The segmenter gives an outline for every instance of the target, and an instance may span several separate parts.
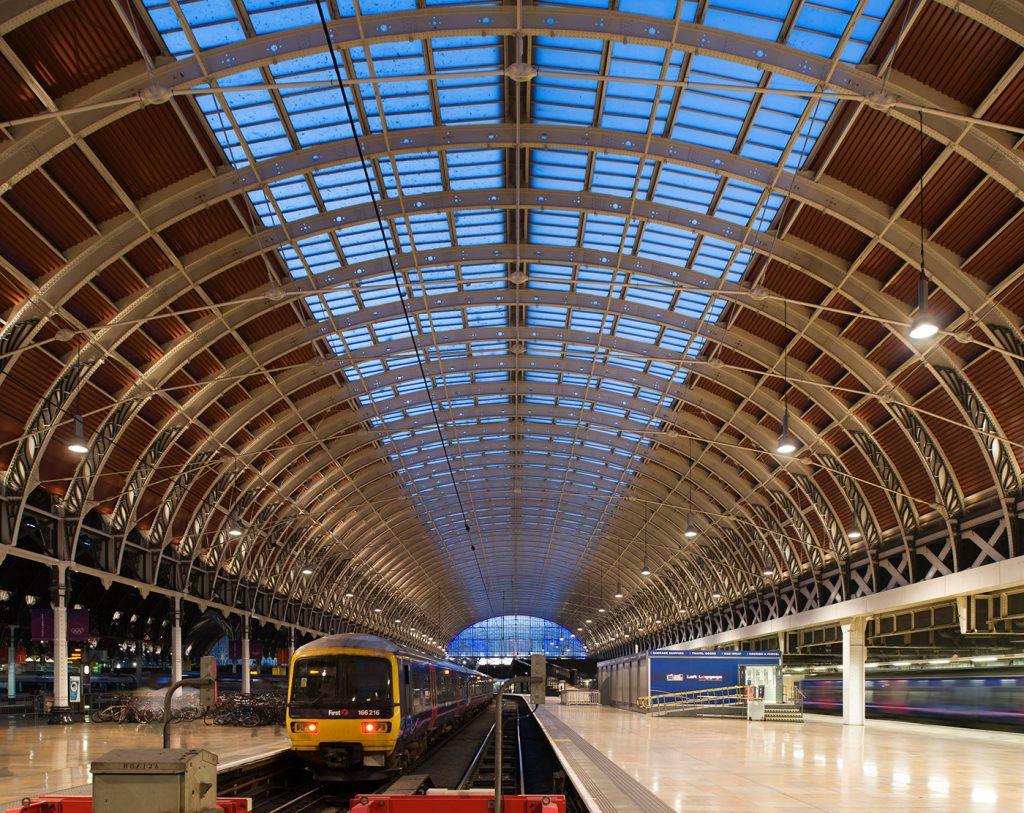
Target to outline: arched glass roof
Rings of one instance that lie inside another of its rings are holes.
[[[202,60],[211,49],[230,49],[209,83],[193,88],[208,125],[234,167],[271,167],[303,150],[305,166],[247,191],[254,217],[279,240],[278,255],[296,281],[393,468],[442,555],[470,575],[461,586],[475,616],[492,613],[497,587],[511,579],[546,614],[564,609],[586,551],[608,533],[614,507],[625,497],[719,317],[754,256],[749,235],[767,231],[783,202],[787,174],[801,168],[839,101],[799,71],[671,45],[681,28],[696,24],[841,63],[861,61],[890,5],[889,0],[650,2],[541,4],[510,18],[493,4],[371,0],[324,4],[339,62],[335,73],[314,3],[221,0],[182,4],[148,0],[145,5],[168,50],[179,59]],[[591,35],[627,15],[644,15],[640,42],[614,41]],[[507,82],[504,72],[515,46],[539,73],[528,83]],[[444,7],[427,25],[403,22]],[[368,187],[362,158],[351,149],[353,132],[362,140]]]
[[[455,636],[446,649],[448,657],[495,657],[502,658],[528,656],[537,652],[549,657],[580,658],[586,657],[586,650],[577,637],[564,627],[552,621],[531,616],[515,615],[506,615],[487,619],[467,627]]]
[[[5,553],[60,569],[72,565],[150,595],[154,586],[207,607],[316,631],[368,630],[435,651],[467,624],[510,612],[554,619],[579,635],[592,653],[619,651],[793,614],[1016,555],[998,536],[1019,517],[1024,448],[1018,443],[1024,374],[1021,217],[1024,23],[1009,5],[973,0],[791,0],[480,2],[309,0],[57,0],[0,5],[0,126],[9,142],[0,154],[0,386],[6,417],[0,429],[0,545]],[[940,328],[930,339],[915,337],[911,324],[930,312]],[[784,415],[797,449],[779,447]]]

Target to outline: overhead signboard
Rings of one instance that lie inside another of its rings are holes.
[[[744,683],[741,669],[751,665],[778,665],[781,661],[780,651],[689,650],[656,650],[649,653],[649,664],[650,692],[653,697],[661,694],[683,692],[740,685]]]

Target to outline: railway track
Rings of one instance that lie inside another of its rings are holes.
[[[502,754],[502,766],[496,764],[496,753],[495,726],[492,725],[457,786],[458,790],[481,789],[493,789],[499,770],[501,777],[502,794],[512,795],[525,793],[524,785],[525,779],[519,723],[522,705],[518,702],[505,702],[503,709]]]

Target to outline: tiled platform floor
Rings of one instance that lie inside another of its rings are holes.
[[[81,723],[65,726],[48,726],[44,720],[0,717],[0,811],[4,810],[8,801],[75,788],[83,795],[91,791],[79,787],[90,782],[89,763],[116,748],[161,748],[163,731],[159,724],[139,725],[124,725],[112,723]],[[209,726],[201,722],[172,725],[171,746],[175,748],[204,748],[217,754],[220,766],[253,758],[288,746],[288,737],[283,727],[244,728]]]
[[[1024,735],[872,720],[864,728],[844,727],[837,718],[811,716],[804,724],[761,723],[709,718],[649,718],[633,712],[597,706],[562,706],[544,705],[537,711],[555,744],[595,788],[602,813],[646,811],[685,811],[689,813],[806,813],[813,811],[832,813],[965,813],[1024,810]],[[629,781],[629,777],[651,791],[646,795]]]

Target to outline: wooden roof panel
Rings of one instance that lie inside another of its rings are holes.
[[[206,168],[171,105],[157,105],[144,107],[117,120],[86,138],[87,143],[109,169],[111,174],[133,200],[137,201]],[[159,144],[160,160],[153,160],[155,144]]]
[[[978,106],[984,99],[988,91],[1013,64],[1020,52],[1020,48],[997,32],[934,0],[924,0],[923,6],[893,63],[894,69],[920,81],[972,108]]]
[[[868,107],[862,107],[844,139],[825,168],[827,174],[855,189],[894,207],[910,192],[918,180],[918,157],[920,142],[918,130],[893,117]],[[930,166],[941,152],[942,146],[934,140],[925,136],[925,165]],[[880,154],[886,156],[884,172],[880,172],[877,158]]]
[[[96,232],[74,207],[42,173],[36,172],[25,178],[6,193],[5,199],[12,208],[22,216],[28,224],[60,252],[65,252],[73,246],[93,236]]]
[[[72,145],[52,157],[44,166],[46,172],[57,182],[68,197],[96,224],[100,224],[127,211],[125,205],[96,168],[92,164],[77,145]]]
[[[142,59],[141,55],[110,0],[76,0],[72,3],[63,3],[7,34],[5,38],[10,46],[52,99],[56,99]]]

